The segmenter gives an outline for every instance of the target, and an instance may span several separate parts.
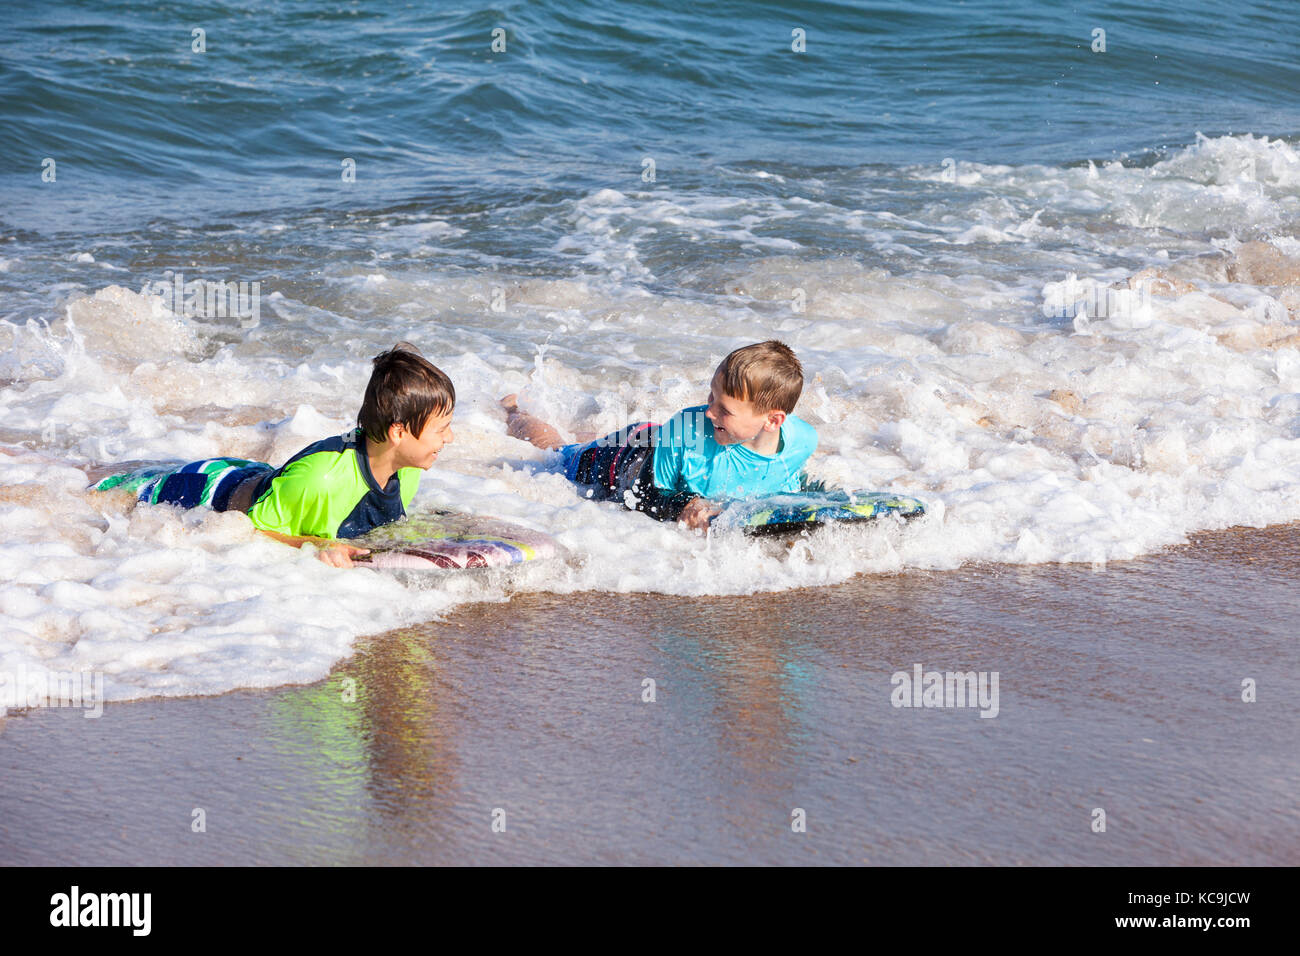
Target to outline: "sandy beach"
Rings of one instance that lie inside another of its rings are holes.
[[[438,622],[368,638],[322,683],[208,697],[109,703],[98,720],[71,709],[29,710],[9,716],[0,735],[0,860],[6,864],[813,864],[1293,865],[1300,859],[1298,674],[1296,571],[1300,566],[1300,527],[1199,534],[1188,546],[1111,566],[972,566],[956,571],[863,576],[833,587],[710,599],[631,594],[518,594],[506,603],[463,606]],[[895,707],[890,676],[918,665],[927,670],[998,673],[997,716],[982,719],[979,707]],[[1257,701],[1242,701],[1242,681],[1256,681]],[[1106,830],[1094,833],[1095,810],[1104,809]]]

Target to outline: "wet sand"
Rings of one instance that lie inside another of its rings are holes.
[[[1300,863],[1300,766],[1299,527],[1201,534],[1187,547],[1106,568],[977,566],[953,572],[860,577],[839,586],[735,598],[687,599],[645,595],[517,595],[509,603],[461,608],[446,621],[369,638],[320,684],[194,698],[108,704],[99,720],[65,708],[11,714],[0,733],[0,862],[9,864],[702,863],[1221,865]],[[999,714],[982,719],[977,708],[901,708],[891,705],[891,674],[924,670],[998,672]],[[1257,702],[1241,700],[1245,678],[1257,681]],[[806,812],[806,833],[791,830],[793,809]],[[1095,808],[1106,811],[1106,832],[1092,832]],[[643,679],[655,679],[656,701],[643,702]],[[207,832],[192,832],[194,809],[203,809]],[[504,832],[492,829],[497,808],[504,811]]]

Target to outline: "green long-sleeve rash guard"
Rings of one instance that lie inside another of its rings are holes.
[[[379,488],[370,469],[363,434],[359,428],[348,437],[336,436],[315,442],[293,456],[282,467],[264,477],[254,493],[248,514],[256,528],[296,536],[308,535],[330,538],[353,538],[404,516],[418,488],[421,472],[418,468],[400,468],[383,489]]]

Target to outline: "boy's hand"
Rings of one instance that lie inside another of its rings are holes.
[[[702,497],[695,497],[688,502],[679,515],[678,522],[684,524],[689,528],[695,530],[708,530],[710,519],[723,511],[721,505]]]
[[[368,554],[370,549],[361,548],[338,542],[333,542],[320,548],[317,554],[318,559],[332,566],[343,568],[354,566],[353,556]]]

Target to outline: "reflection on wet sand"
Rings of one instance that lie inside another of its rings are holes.
[[[339,666],[325,683],[287,690],[271,710],[279,738],[299,741],[321,775],[313,792],[329,794],[328,800],[356,810],[374,811],[371,824],[388,830],[410,820],[444,812],[454,803],[456,753],[448,741],[456,732],[457,708],[447,702],[454,694],[440,675],[435,647],[417,633],[406,629],[361,642],[356,655]]]

